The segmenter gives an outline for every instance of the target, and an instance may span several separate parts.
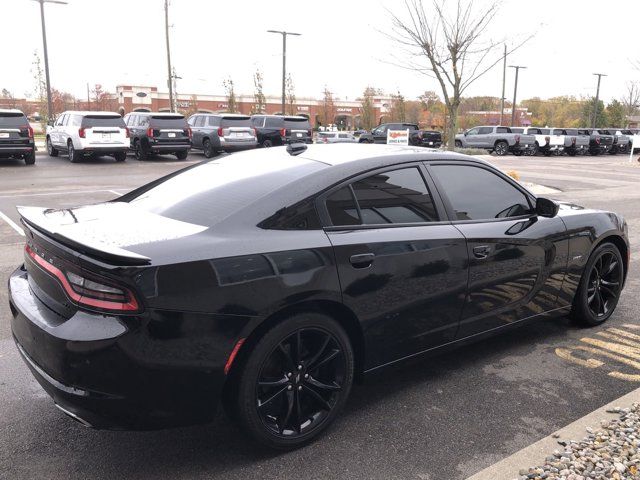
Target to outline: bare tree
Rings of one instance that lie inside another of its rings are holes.
[[[227,103],[227,113],[236,113],[238,108],[234,87],[234,83],[232,79],[228,78],[223,81],[223,85],[226,91]]]
[[[263,77],[262,72],[258,69],[254,74],[254,104],[252,108],[252,113],[257,114],[264,113],[266,110],[266,101],[265,96],[263,92]]]
[[[320,125],[326,127],[331,124],[335,121],[336,110],[332,92],[325,86],[323,93],[323,98],[321,107],[320,112]]]
[[[391,11],[392,23],[392,33],[387,35],[397,42],[409,56],[400,66],[426,75],[437,80],[441,88],[448,115],[448,130],[452,133],[448,137],[448,149],[454,149],[454,134],[457,130],[458,111],[461,101],[461,97],[465,90],[502,60],[503,54],[496,51],[500,43],[485,38],[487,29],[497,14],[499,2],[495,0],[481,10],[474,8],[474,0],[431,0],[432,5],[427,12],[422,0],[405,0],[407,18],[402,18]],[[513,52],[532,37],[528,37],[507,53]]]
[[[639,111],[640,103],[640,88],[638,82],[632,81],[626,84],[627,89],[624,96],[621,100],[625,110],[625,114],[628,116],[635,115]]]
[[[296,104],[295,87],[292,78],[289,73],[286,78],[286,106],[289,115],[297,115]]]

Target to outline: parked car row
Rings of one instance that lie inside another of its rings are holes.
[[[455,145],[459,148],[476,148],[485,149],[498,155],[505,155],[510,152],[516,155],[556,155],[567,154],[572,156],[589,154],[591,155],[629,153],[633,135],[639,133],[630,129],[610,128],[603,129],[585,128],[578,129],[572,128],[511,127],[501,126],[479,126],[470,129],[461,134],[455,136]]]

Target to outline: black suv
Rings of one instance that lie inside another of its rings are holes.
[[[313,134],[311,125],[307,117],[301,116],[284,116],[284,123],[285,143],[302,143],[313,144]]]
[[[133,112],[125,115],[124,120],[130,132],[131,147],[137,160],[145,160],[152,154],[173,154],[180,160],[186,159],[191,148],[191,138],[192,132],[183,115],[175,113],[147,112]]]
[[[187,122],[191,128],[193,133],[192,140],[193,148],[202,150],[206,158],[210,158],[221,152],[230,152],[256,148],[256,135],[249,116],[240,114],[209,114],[199,113],[189,117]]]
[[[0,109],[0,158],[22,158],[28,166],[35,163],[35,152],[34,133],[24,113],[18,110],[10,109]]]
[[[259,115],[252,115],[251,122],[256,132],[258,146],[267,148],[273,146],[280,146],[286,144],[286,139],[285,120],[283,116],[275,115],[257,114]]]

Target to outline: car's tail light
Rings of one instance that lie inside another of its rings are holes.
[[[596,144],[600,144],[601,140],[599,136],[596,136],[595,139]]]
[[[217,133],[219,137],[223,137],[224,135],[223,128],[221,127],[219,127],[217,131]]]
[[[147,131],[147,135],[148,137],[152,137],[156,136],[154,134],[155,132],[153,128],[148,128]]]
[[[550,142],[550,138],[549,136],[545,136],[545,140],[546,144],[549,144]]]
[[[518,143],[520,142],[520,135],[515,135],[515,142]]]
[[[80,138],[86,138],[86,131],[84,127],[80,127],[78,131],[78,134]]]
[[[322,138],[322,141],[325,143],[329,143],[328,140],[328,136],[327,138],[326,136]]]
[[[313,132],[311,131],[313,130],[308,130],[307,133],[309,137],[312,137]]]
[[[25,251],[38,266],[57,279],[70,299],[78,305],[100,310],[119,312],[135,312],[140,310],[139,304],[132,292],[125,287],[112,285],[106,280],[88,277],[68,270],[64,271],[37,254],[29,245],[25,245]]]
[[[129,127],[125,127],[125,134],[126,138],[130,138],[130,132],[128,128]]]
[[[576,143],[576,137],[572,137],[571,140],[572,145],[575,145]]]
[[[257,130],[255,128],[251,128],[251,134],[255,137],[257,137]]]
[[[191,140],[192,136],[192,131],[190,127],[188,127],[184,130],[184,134],[188,136]]]
[[[280,129],[280,135],[281,137],[285,137],[286,135],[286,130],[287,129],[284,128]]]
[[[20,128],[20,136],[24,136],[25,135],[25,133],[28,138],[33,138],[34,136],[34,132],[31,126],[29,125],[25,125],[18,128]]]

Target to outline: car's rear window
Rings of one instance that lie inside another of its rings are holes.
[[[295,130],[310,130],[311,126],[309,122],[306,118],[285,117],[284,122],[284,127],[288,129]]]
[[[496,129],[496,133],[510,133],[510,129],[507,127],[497,127]]]
[[[278,128],[283,128],[284,126],[284,120],[283,118],[273,117],[266,117],[265,126],[265,127]]]
[[[125,128],[125,123],[123,119],[120,115],[114,115],[110,116],[104,115],[88,115],[83,117],[82,122],[82,127],[86,128],[97,127],[118,127]]]
[[[245,117],[222,117],[220,126],[225,127],[251,127],[251,120],[249,116]]]
[[[0,114],[0,127],[9,127],[14,128],[26,126],[29,123],[23,113],[17,112],[5,112]]]
[[[324,164],[276,152],[267,155],[261,150],[233,155],[190,168],[141,193],[129,202],[136,207],[177,220],[212,227],[241,209],[250,205],[277,189],[320,169],[327,168]]]
[[[186,119],[182,116],[161,116],[151,116],[151,125],[155,127],[162,128],[178,128],[182,129],[187,127]]]

